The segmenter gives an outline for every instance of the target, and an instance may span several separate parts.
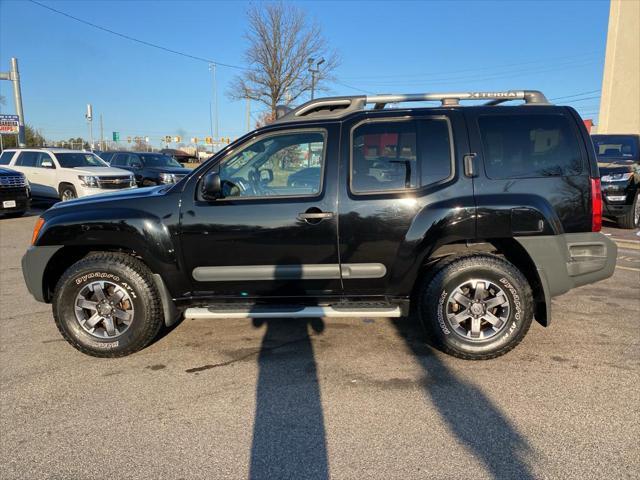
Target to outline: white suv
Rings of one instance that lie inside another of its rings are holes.
[[[79,197],[108,192],[118,189],[136,188],[136,183],[133,174],[125,170],[111,167],[96,155],[90,152],[73,150],[53,149],[6,149],[0,158],[0,163],[25,174],[30,184],[34,196],[59,198],[64,201]]]

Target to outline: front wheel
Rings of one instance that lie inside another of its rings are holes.
[[[59,194],[61,201],[65,201],[72,200],[76,198],[77,198],[77,194],[76,190],[74,186],[69,184],[62,184],[59,189]]]
[[[147,346],[157,335],[164,321],[160,298],[149,270],[142,262],[127,254],[107,252],[96,252],[88,255],[70,267],[59,280],[54,293],[53,304],[53,313],[56,324],[63,337],[74,347],[86,354],[98,357],[118,357],[133,353]]]
[[[419,315],[424,326],[442,350],[456,357],[474,360],[494,358],[506,353],[515,347],[527,333],[533,318],[533,301],[530,286],[521,272],[510,263],[500,257],[482,254],[444,260],[423,286],[421,293]]]

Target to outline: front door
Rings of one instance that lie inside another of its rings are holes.
[[[275,130],[253,138],[237,148],[189,181],[182,198],[180,234],[183,260],[188,274],[192,278],[194,295],[221,297],[269,297],[323,296],[339,294],[341,290],[340,272],[337,248],[337,199],[336,184],[339,129],[337,125],[325,125],[301,130]],[[203,176],[210,171],[217,171],[222,179],[223,197],[215,201],[205,201],[198,193]]]

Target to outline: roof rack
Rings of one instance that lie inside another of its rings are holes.
[[[352,112],[364,110],[367,104],[374,104],[373,110],[381,110],[388,104],[410,102],[440,101],[442,106],[459,106],[461,101],[469,101],[488,100],[484,105],[495,105],[514,100],[524,100],[525,104],[532,105],[549,105],[548,100],[542,92],[535,90],[508,90],[510,91],[487,92],[420,93],[414,94],[388,94],[333,97],[314,99],[292,110],[282,109],[277,110],[278,116],[276,123],[316,119],[320,118],[325,119],[341,118]]]

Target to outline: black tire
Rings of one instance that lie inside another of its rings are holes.
[[[639,219],[636,215],[636,209],[639,208],[640,194],[636,193],[635,197],[630,210],[626,214],[622,216],[617,218],[617,223],[620,228],[629,229],[634,229],[639,227]]]
[[[58,282],[53,297],[53,313],[56,324],[64,338],[75,348],[88,355],[99,357],[119,357],[131,354],[147,346],[157,335],[165,322],[159,294],[148,268],[137,259],[128,254],[108,252],[96,252],[88,255],[68,268]],[[133,307],[134,314],[129,326],[123,333],[114,338],[97,338],[83,328],[76,316],[75,302],[78,294],[95,280],[106,280],[126,290]]]
[[[77,193],[75,187],[71,184],[64,183],[59,186],[59,196],[61,201],[66,201],[77,198]]]
[[[418,314],[421,322],[438,347],[444,352],[462,359],[477,360],[491,359],[505,354],[519,344],[529,330],[533,316],[533,301],[531,289],[526,279],[518,269],[503,258],[488,254],[472,254],[458,257],[449,257],[436,264],[424,280],[418,292],[419,298]],[[492,310],[494,314],[500,309],[505,314],[497,333],[491,331],[491,326],[482,319],[483,327],[489,333],[486,339],[480,338],[475,339],[463,335],[454,326],[449,320],[448,315],[455,315],[449,310],[451,297],[457,287],[475,279],[484,280],[490,295],[497,285],[508,301],[509,309],[498,307]]]

